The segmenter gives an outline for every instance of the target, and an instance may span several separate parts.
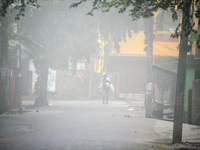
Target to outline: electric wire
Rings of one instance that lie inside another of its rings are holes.
[[[153,49],[154,49],[167,56],[172,56],[170,55],[169,55],[161,51],[154,47]]]
[[[163,47],[167,48],[172,51],[178,51],[180,50],[176,50],[171,48],[167,46],[162,45],[156,42],[153,42]],[[164,41],[164,43],[165,43],[165,42]]]

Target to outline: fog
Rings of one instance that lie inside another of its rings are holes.
[[[169,6],[167,2],[158,2],[155,8],[149,6],[153,1],[142,2],[124,1],[125,12],[123,7],[110,8],[109,11],[93,8],[94,3],[89,0],[80,4],[78,7],[70,8],[73,2],[65,0],[53,0],[51,1],[39,1],[40,6],[38,9],[27,5],[23,16],[18,20],[14,20],[17,13],[13,4],[8,10],[8,15],[1,17],[1,32],[2,36],[0,90],[0,149],[47,149],[54,150],[61,149],[74,150],[85,149],[90,150],[103,149],[107,150],[158,149],[167,149],[199,147],[199,143],[194,145],[188,143],[199,142],[200,129],[193,125],[200,125],[199,105],[196,99],[199,95],[199,80],[200,76],[199,65],[194,58],[195,47],[185,43],[193,43],[198,31],[194,30],[189,39],[179,46],[182,40],[179,36],[181,17],[181,12],[173,9],[174,6]],[[135,16],[131,16],[131,10],[136,11]],[[184,55],[178,56],[187,48]],[[165,9],[171,7],[171,13]],[[8,0],[8,5],[15,3]],[[154,13],[150,18],[152,8]],[[144,18],[137,18],[142,14]],[[182,2],[179,7],[182,11]],[[133,10],[131,2],[135,5]],[[111,1],[121,3],[123,1]],[[165,10],[156,9],[161,7]],[[180,66],[182,70],[177,71]],[[144,2],[144,8],[141,7]],[[187,58],[183,58],[186,54]]]
[[[155,39],[154,43],[158,46],[161,38],[157,39],[160,34],[152,34],[156,24],[156,30],[175,30],[177,23],[168,21],[165,26],[165,21],[170,18],[170,13],[164,12],[160,13],[157,17],[157,22],[153,25],[150,19],[141,18],[135,21],[129,16],[129,12],[119,13],[117,9],[113,8],[108,12],[103,12],[100,10],[93,11],[93,15],[87,15],[92,9],[92,2],[84,2],[76,8],[70,8],[72,3],[67,1],[60,1],[53,3],[41,3],[39,10],[28,6],[25,12],[25,16],[18,22],[19,28],[17,32],[20,38],[20,42],[23,46],[27,55],[34,65],[28,68],[32,73],[32,78],[31,85],[25,85],[23,93],[26,94],[37,93],[37,89],[41,89],[39,85],[44,85],[46,81],[45,77],[37,81],[38,76],[46,75],[41,71],[42,65],[46,64],[45,68],[49,68],[48,75],[47,87],[42,87],[48,89],[47,99],[92,99],[102,99],[102,90],[98,88],[101,82],[103,72],[106,72],[112,83],[115,90],[111,95],[111,99],[121,99],[141,95],[143,98],[145,94],[147,81],[149,77],[148,69],[153,60],[153,54],[155,51],[154,58],[155,64],[175,72],[177,68],[177,59],[178,49],[166,43],[161,47],[151,47],[147,48],[148,43]],[[167,89],[162,90],[158,87],[160,92],[153,97],[162,101]],[[165,83],[171,82],[171,78],[166,75]],[[163,34],[165,41],[170,37]],[[163,60],[162,56],[170,56]],[[27,90],[26,86],[31,86],[31,89]],[[173,49],[172,57],[168,54],[172,52]],[[157,76],[154,72],[153,78]],[[155,82],[160,83],[155,78]],[[148,54],[147,51],[153,51]],[[168,53],[166,48],[169,48]],[[165,47],[165,52],[163,51]],[[27,70],[27,68],[22,69]]]
[[[26,49],[27,53],[30,53],[30,59],[35,60],[32,62],[37,62],[38,59],[45,58],[49,68],[56,70],[56,76],[52,77],[56,79],[55,87],[49,92],[58,92],[58,99],[73,98],[68,95],[76,95],[76,98],[84,98],[93,97],[91,91],[93,87],[100,83],[101,75],[104,72],[113,73],[120,72],[117,70],[108,70],[109,64],[113,63],[109,57],[110,53],[114,54],[121,53],[120,50],[121,47],[119,43],[122,42],[126,43],[127,39],[130,40],[135,32],[136,36],[138,32],[144,29],[144,25],[143,20],[136,21],[132,21],[132,19],[127,12],[119,14],[116,9],[112,9],[108,12],[103,13],[101,10],[93,12],[93,16],[87,14],[92,8],[90,2],[81,4],[79,7],[70,9],[71,2],[65,1],[60,1],[57,3],[47,4],[43,5],[38,9],[27,7],[24,17],[19,22],[20,27],[18,32],[20,35],[20,41]],[[73,81],[78,79],[71,79],[76,77],[76,73],[81,72],[85,75],[85,81],[84,85],[77,85],[79,81]],[[77,65],[79,65],[84,63],[84,69],[80,70],[77,70]],[[73,93],[68,92],[63,95],[62,90],[77,91]],[[70,85],[69,87],[62,85],[63,81]],[[112,79],[114,83],[117,87],[117,83],[116,79]],[[76,92],[81,93],[85,93],[77,97],[77,96]],[[96,75],[98,75],[97,81],[93,80]],[[101,93],[98,93],[95,97],[99,97]],[[97,61],[101,61],[101,63],[97,63]],[[35,90],[32,87],[32,92]],[[91,71],[93,66],[93,73]],[[36,84],[32,82],[33,86]],[[31,71],[34,71],[33,67]],[[59,76],[65,76],[60,78]],[[37,71],[37,65],[36,66]]]
[[[27,6],[23,17],[11,25],[13,31],[16,35],[17,42],[10,40],[9,53],[9,58],[10,64],[17,64],[16,70],[12,69],[13,73],[18,75],[22,74],[22,97],[27,96],[35,101],[38,106],[48,104],[48,100],[103,99],[103,87],[99,88],[104,72],[109,79],[112,86],[109,93],[109,99],[131,99],[139,96],[144,98],[148,93],[148,89],[153,92],[152,99],[163,102],[168,99],[167,93],[171,92],[170,105],[172,105],[175,99],[173,91],[175,87],[174,76],[177,70],[178,47],[179,39],[170,37],[171,33],[176,29],[180,20],[180,12],[178,12],[177,21],[172,21],[170,12],[158,10],[153,18],[139,18],[135,21],[130,15],[129,8],[121,14],[118,8],[111,8],[108,12],[104,12],[100,9],[95,11],[91,14],[89,13],[93,7],[90,1],[83,3],[77,7],[71,9],[72,2],[66,1],[57,1],[53,2],[41,1],[39,9],[33,7]],[[15,56],[15,48],[19,52],[19,45],[15,43],[20,43],[21,49],[21,56]]]

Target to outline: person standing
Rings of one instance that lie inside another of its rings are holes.
[[[105,104],[105,100],[107,104],[108,103],[109,95],[110,88],[111,82],[109,78],[109,76],[108,78],[105,72],[103,72],[103,76],[101,80],[101,83],[99,87],[100,89],[103,85],[103,104]]]

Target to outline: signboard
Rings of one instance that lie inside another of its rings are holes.
[[[48,75],[48,80],[47,85],[48,91],[53,92],[55,92],[56,76],[56,71],[49,68]]]
[[[85,63],[77,63],[77,70],[85,70]]]

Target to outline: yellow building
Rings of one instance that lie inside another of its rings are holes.
[[[119,42],[120,48],[120,53],[114,53],[114,49],[109,57],[109,64],[107,70],[108,73],[118,73],[120,76],[120,81],[116,81],[120,83],[120,87],[119,93],[145,93],[147,68],[147,54],[144,50],[146,46],[145,43],[145,37],[144,30],[142,30],[137,33],[132,33],[132,37],[130,38],[127,36],[126,42]],[[154,27],[153,56],[154,64],[156,64],[171,70],[176,71],[177,67],[178,58],[179,52],[179,48],[180,38],[172,38],[171,36],[174,32],[176,28],[181,21],[181,13],[178,14],[179,19],[175,22],[172,22],[171,13],[166,11],[158,11],[154,17]],[[95,72],[101,73],[103,69],[104,55],[103,50],[99,57],[100,59],[96,60],[96,65]],[[193,44],[191,52],[188,52],[188,55],[194,54],[195,50],[195,44]]]

